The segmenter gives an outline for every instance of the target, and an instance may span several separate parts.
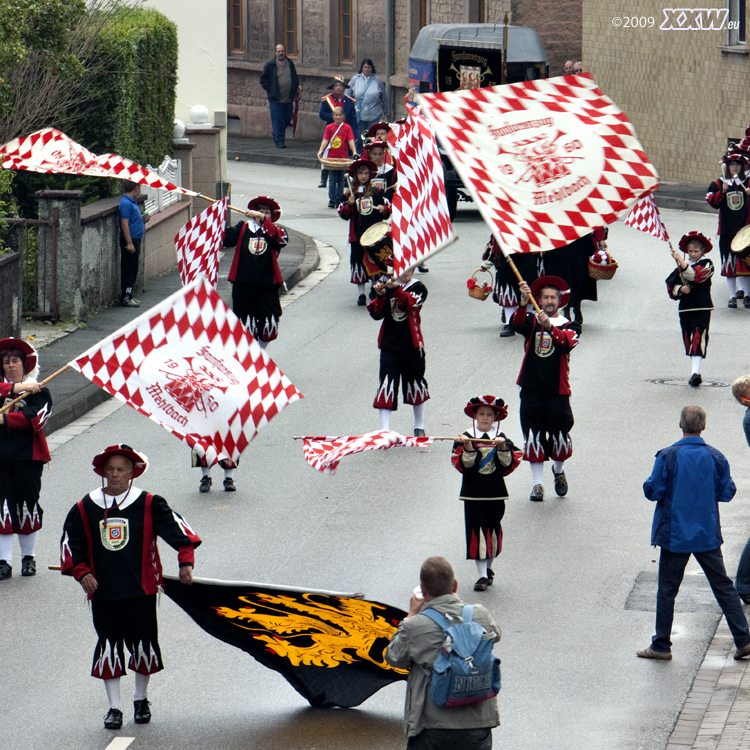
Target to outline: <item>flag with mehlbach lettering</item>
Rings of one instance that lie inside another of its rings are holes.
[[[111,153],[99,155],[95,154],[62,132],[54,128],[45,128],[24,137],[14,139],[0,147],[0,165],[3,169],[22,170],[44,173],[66,174],[125,179],[152,187],[175,191],[194,196],[199,194],[160,178],[158,174],[124,157]]]
[[[228,198],[217,201],[183,225],[174,239],[178,262],[178,267],[182,284],[186,287],[200,275],[204,276],[215,289],[217,283],[220,254],[223,244]]]
[[[196,579],[191,586],[181,585],[175,577],[164,576],[165,593],[182,608],[201,628],[214,637],[245,651],[264,666],[280,673],[312,706],[323,708],[357,706],[381,688],[396,681],[405,680],[408,671],[391,667],[385,660],[385,648],[406,614],[403,610],[379,602],[366,600],[359,595],[258,583]]]
[[[185,442],[212,465],[223,458],[237,459],[260,429],[290,403],[303,397],[248,331],[206,280],[199,277],[194,283],[169,297],[68,364],[115,397],[151,419]]]
[[[509,252],[539,252],[565,246],[604,224],[612,224],[640,198],[658,188],[659,179],[626,115],[600,90],[588,74],[483,88],[460,90],[419,96],[423,114],[431,121],[442,144],[498,243]]]

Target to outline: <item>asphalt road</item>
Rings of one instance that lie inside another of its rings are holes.
[[[505,537],[495,585],[484,594],[474,593],[475,564],[465,560],[459,476],[449,463],[450,443],[437,443],[428,450],[398,449],[345,458],[334,478],[310,469],[293,434],[357,435],[380,427],[372,405],[377,383],[377,325],[356,302],[355,288],[349,283],[347,225],[329,208],[315,170],[230,164],[234,206],[260,193],[281,199],[286,225],[333,245],[343,257],[338,269],[284,311],[278,340],[267,351],[306,397],[280,414],[247,449],[236,475],[237,493],[222,493],[217,469],[213,492],[198,494],[199,471],[189,469],[189,450],[164,430],[124,407],[57,450],[43,481],[44,526],[38,547],[39,576],[0,582],[0,749],[5,750],[121,750],[132,737],[132,749],[396,749],[405,746],[401,725],[404,683],[388,686],[355,710],[312,710],[280,676],[261,667],[247,655],[208,636],[166,597],[160,604],[161,646],[167,668],[151,680],[152,724],[135,727],[129,705],[133,676],[122,681],[127,723],[117,734],[101,727],[107,706],[103,686],[88,676],[95,636],[80,586],[45,567],[57,561],[60,530],[69,506],[98,484],[90,466],[93,455],[113,442],[128,442],[148,454],[152,464],[140,486],[166,496],[205,540],[197,555],[197,576],[363,592],[370,598],[406,607],[423,558],[440,553],[454,562],[461,597],[488,605],[504,632],[498,651],[503,661],[502,724],[494,733],[496,747],[518,750],[656,750],[663,747],[716,626],[718,615],[686,598],[676,616],[672,663],[657,663],[636,659],[635,650],[649,643],[653,626],[653,598],[637,594],[657,568],[649,541],[652,508],[640,490],[657,450],[679,438],[680,407],[697,402],[709,412],[706,439],[728,455],[739,492],[723,513],[725,559],[733,572],[749,531],[747,450],[741,430],[742,411],[725,385],[749,369],[744,338],[750,310],[727,310],[723,280],[714,282],[716,309],[703,376],[718,387],[688,388],[689,361],[683,354],[675,303],[668,299],[663,282],[672,266],[665,244],[618,223],[610,229],[610,249],[622,266],[613,281],[599,283],[600,302],[584,304],[585,327],[572,359],[574,456],[565,467],[571,490],[565,499],[555,498],[547,469],[548,496],[544,503],[529,503],[530,472],[524,464],[507,480],[511,497],[503,524]],[[453,435],[469,425],[462,408],[470,396],[492,392],[510,403],[504,431],[520,444],[516,378],[522,355],[521,337],[499,340],[500,308],[468,298],[465,282],[476,268],[489,233],[476,211],[462,204],[455,227],[461,240],[430,261],[423,321],[431,396],[425,415],[428,435]],[[716,217],[664,210],[662,215],[673,239],[691,229],[714,233]],[[411,409],[399,407],[391,428],[411,434]],[[176,572],[176,554],[163,545],[165,572]]]

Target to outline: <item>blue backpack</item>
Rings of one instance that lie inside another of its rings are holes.
[[[496,696],[501,688],[500,659],[492,653],[494,633],[487,634],[481,625],[473,621],[473,605],[465,605],[461,615],[463,622],[451,624],[445,616],[433,609],[427,609],[420,613],[426,615],[442,628],[445,636],[442,648],[433,665],[430,695],[436,705],[450,707],[482,702]]]

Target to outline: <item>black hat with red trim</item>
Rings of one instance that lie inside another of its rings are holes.
[[[25,358],[24,369],[24,373],[30,378],[35,379],[38,374],[38,356],[36,351],[26,340],[11,337],[0,340],[0,356],[3,351],[11,349],[16,349],[22,352]]]
[[[132,478],[136,478],[142,475],[148,469],[148,460],[145,455],[125,444],[117,444],[108,447],[102,452],[94,457],[93,462],[94,472],[100,476],[104,476],[105,465],[107,460],[112,456],[121,455],[129,459],[133,464],[133,469]]]
[[[679,240],[679,248],[683,253],[687,253],[687,246],[690,242],[695,241],[701,242],[703,245],[703,250],[704,254],[710,252],[712,248],[712,244],[710,240],[701,233],[697,231],[691,231]]]
[[[504,401],[491,395],[482,396],[471,398],[464,409],[464,413],[474,420],[477,409],[482,406],[487,406],[491,408],[495,411],[495,421],[502,421],[507,417],[508,411]]]
[[[348,172],[351,177],[356,177],[357,171],[359,167],[363,166],[367,166],[370,170],[371,176],[377,173],[378,169],[376,164],[370,160],[366,158],[359,158],[353,162],[349,167]]]
[[[369,149],[376,147],[380,147],[388,150],[388,143],[380,139],[374,139],[368,140],[364,146],[364,150],[369,151]]]
[[[559,277],[550,275],[540,277],[533,282],[529,287],[534,298],[538,300],[541,289],[545,287],[552,287],[557,289],[559,293],[558,309],[562,309],[569,304],[571,297],[571,291],[568,283]]]
[[[271,215],[270,219],[272,223],[278,222],[282,215],[282,210],[279,204],[272,198],[265,196],[258,196],[250,201],[247,205],[248,210],[257,210],[261,206],[267,206],[271,211]]]
[[[734,162],[738,162],[747,166],[749,161],[748,157],[748,153],[746,153],[746,147],[736,146],[726,153],[722,159],[722,163],[727,164]]]

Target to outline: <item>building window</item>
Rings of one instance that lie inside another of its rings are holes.
[[[353,58],[352,41],[353,22],[352,5],[353,0],[339,0],[339,61],[342,63],[351,62]]]
[[[284,44],[286,49],[286,53],[290,56],[295,56],[298,54],[297,15],[297,4],[296,0],[283,0],[283,14]]]
[[[229,53],[240,53],[244,52],[243,15],[243,6],[244,0],[228,0],[228,49]]]
[[[486,8],[486,4],[485,0],[478,0],[478,22],[483,24],[486,20],[487,16]]]
[[[729,0],[728,7],[729,7],[728,20],[727,43],[731,46],[746,44],[746,0]]]
[[[420,15],[419,20],[420,28],[425,27],[429,22],[429,0],[420,0]]]

